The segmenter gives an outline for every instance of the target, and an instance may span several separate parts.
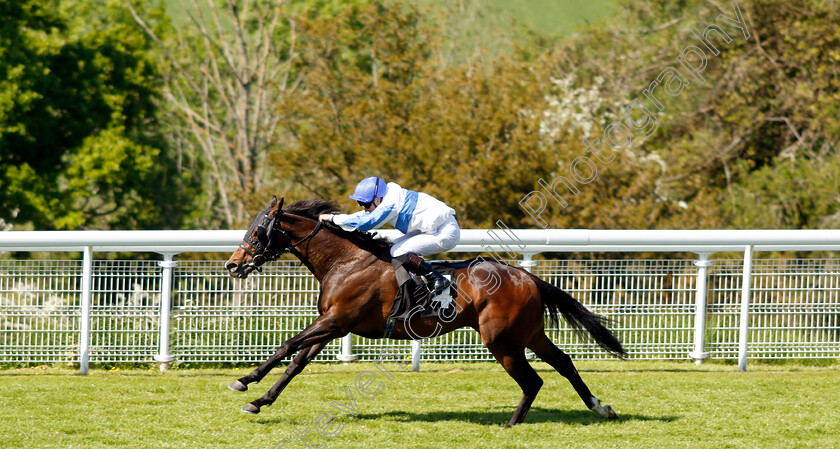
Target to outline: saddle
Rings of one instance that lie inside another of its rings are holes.
[[[468,266],[470,261],[456,263],[442,262],[434,262],[430,263],[436,271],[451,281],[451,285],[442,294],[432,297],[431,292],[434,282],[430,275],[412,275],[394,258],[393,263],[397,281],[400,286],[386,322],[386,329],[383,337],[389,339],[398,321],[405,322],[410,316],[414,318],[440,318],[442,311],[448,311],[447,315],[452,316],[451,308],[456,306],[454,300],[457,296],[457,288],[455,274],[456,269]],[[419,311],[411,312],[419,305],[423,308]]]

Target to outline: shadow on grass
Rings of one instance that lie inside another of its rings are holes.
[[[402,411],[395,411],[376,414],[359,414],[357,419],[385,419],[401,422],[425,422],[460,421],[486,425],[504,425],[509,421],[515,408],[511,407],[509,411],[464,411],[460,412],[436,411],[418,413]],[[672,422],[680,418],[673,416],[654,417],[635,414],[621,414],[618,420],[606,420],[589,410],[556,410],[536,407],[529,410],[524,423],[560,423],[586,425],[599,424],[609,424],[630,421],[651,421]]]
[[[509,421],[515,408],[511,407],[509,411],[467,411],[457,412],[443,411],[417,412],[395,411],[373,414],[360,414],[354,419],[367,420],[378,420],[382,419],[395,422],[435,422],[458,421],[490,426],[503,426]],[[669,423],[681,419],[677,416],[648,416],[636,414],[621,414],[618,420],[607,420],[588,410],[555,410],[536,407],[530,409],[523,424],[550,423],[559,423],[583,425],[603,424],[608,425],[634,421],[656,421]],[[272,418],[270,419],[259,419],[254,422],[260,424],[291,424],[290,420],[282,418]]]

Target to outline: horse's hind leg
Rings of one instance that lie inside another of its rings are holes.
[[[243,412],[255,414],[259,413],[261,406],[272,404],[283,390],[294,377],[301,372],[306,365],[323,349],[328,342],[323,342],[302,350],[294,357],[279,380],[260,398],[246,405],[242,409]]]
[[[542,380],[529,364],[524,353],[524,349],[515,350],[511,350],[499,348],[490,348],[491,352],[508,373],[517,383],[523,391],[523,397],[506,427],[510,427],[523,421],[532,403],[543,384]]]
[[[618,417],[615,411],[608,405],[601,405],[600,400],[594,396],[592,394],[581,378],[570,357],[554,345],[548,337],[543,333],[539,331],[528,345],[528,346],[537,356],[550,365],[562,375],[568,379],[587,407],[605,418],[614,419]]]

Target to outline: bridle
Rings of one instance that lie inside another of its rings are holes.
[[[323,223],[319,220],[309,234],[293,244],[293,237],[280,224],[283,213],[282,207],[274,217],[268,217],[271,207],[257,215],[239,247],[252,257],[252,261],[245,267],[251,267],[261,273],[261,266],[267,262],[275,260],[280,256],[288,252],[310,239],[321,229]],[[285,236],[290,245],[283,248],[277,248],[277,242],[275,238],[278,232]],[[254,251],[249,250],[244,243],[248,243]],[[253,238],[256,229],[257,240]]]

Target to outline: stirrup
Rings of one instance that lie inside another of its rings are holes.
[[[432,271],[432,276],[434,279],[434,285],[429,290],[433,297],[437,296],[441,294],[451,285],[451,281],[447,280],[443,275],[436,271]]]

